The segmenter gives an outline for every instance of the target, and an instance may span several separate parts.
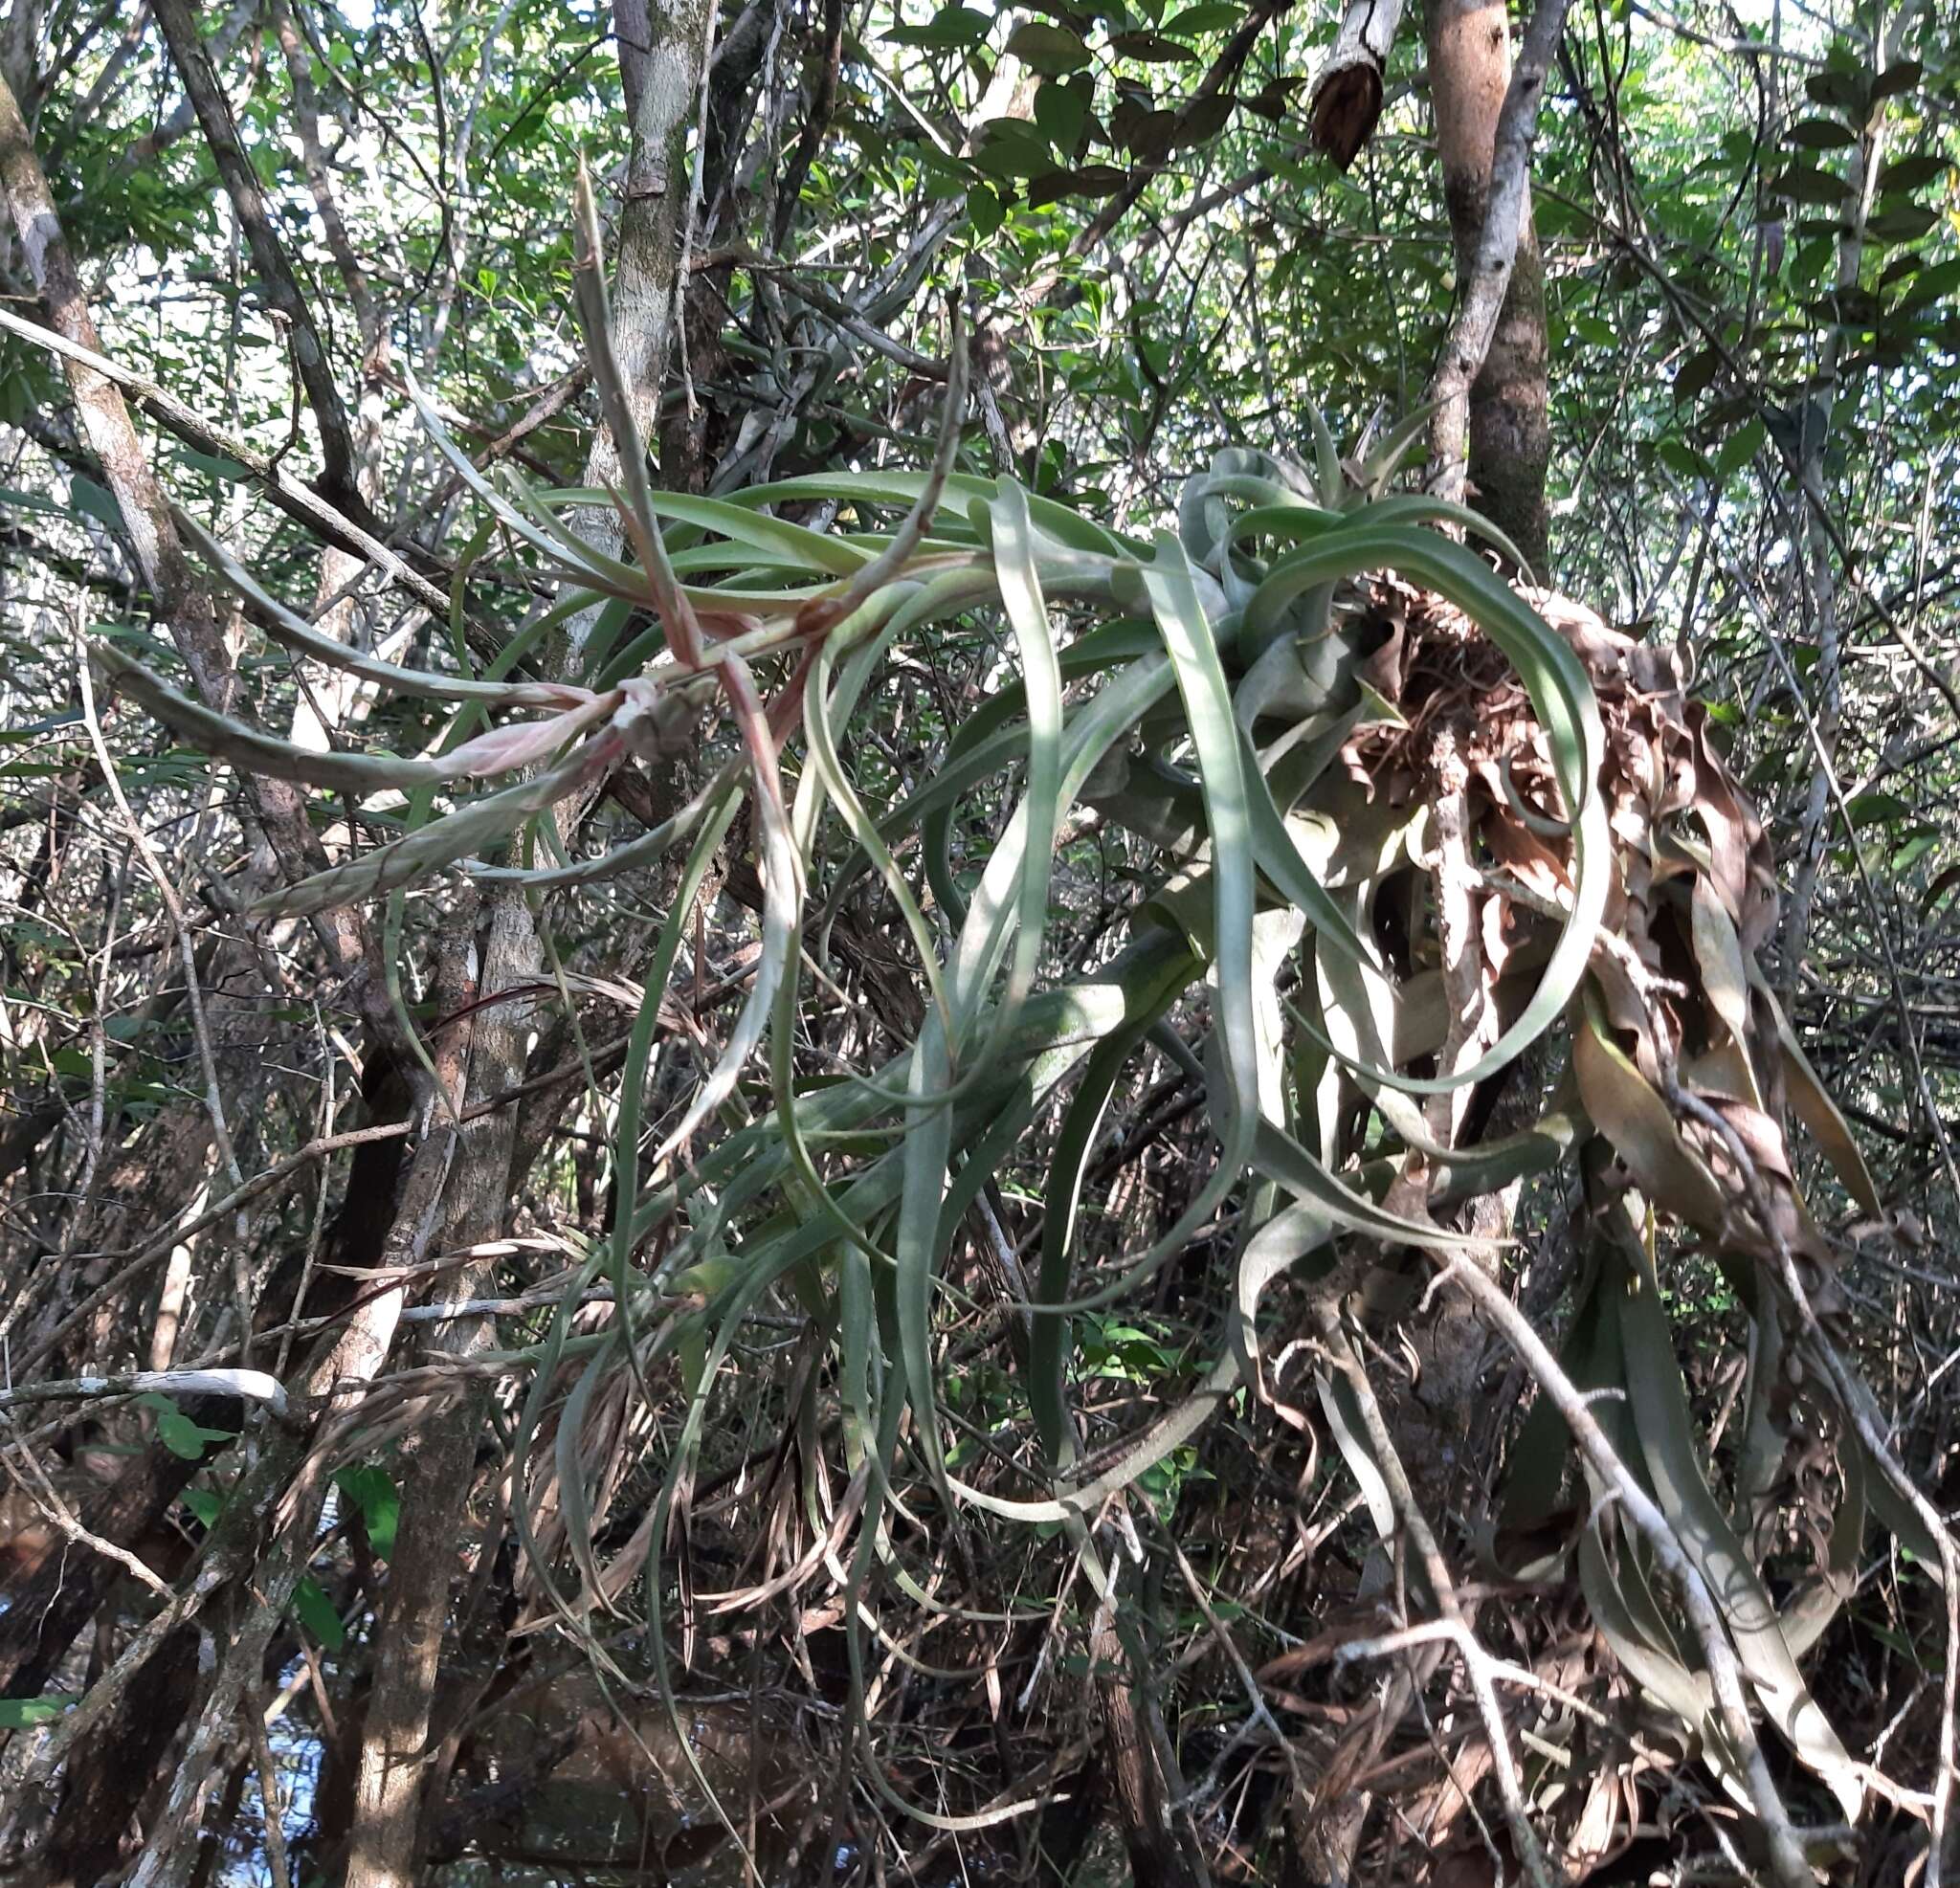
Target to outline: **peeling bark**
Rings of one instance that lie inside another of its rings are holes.
[[[687,193],[685,186],[687,135],[700,96],[709,20],[703,0],[676,0],[672,7],[648,5],[648,0],[617,0],[614,12],[621,73],[631,122],[632,141],[616,242],[616,261],[612,288],[612,340],[641,451],[653,440],[676,315],[676,286]],[[602,489],[620,482],[620,444],[602,424],[585,464],[585,484]],[[579,510],[572,526],[608,556],[618,556],[624,529],[614,508]],[[571,625],[570,649],[581,651],[598,613],[589,611]]]
[[[299,1394],[325,1410],[312,1433],[289,1427],[267,1430],[256,1441],[257,1458],[248,1465],[206,1546],[192,1592],[227,1593],[233,1610],[221,1655],[158,1818],[132,1876],[132,1888],[185,1888],[196,1861],[189,1839],[197,1832],[240,1710],[257,1698],[267,1646],[285,1616],[313,1553],[325,1491],[332,1430],[353,1413],[390,1351],[407,1295],[401,1284],[368,1297],[301,1374]],[[456,1149],[455,1132],[437,1118],[412,1155],[401,1203],[379,1260],[382,1271],[412,1277],[434,1241]],[[455,1031],[443,1031],[431,1045],[442,1091],[458,1103],[465,1072],[462,1041]],[[463,1006],[457,972],[462,953],[448,948],[439,957],[436,997],[446,1014]],[[234,1580],[234,1555],[249,1577]],[[259,1541],[269,1519],[270,1538]]]
[[[89,444],[99,459],[139,568],[205,701],[237,717],[244,706],[234,700],[234,676],[210,589],[185,553],[163,492],[140,442],[120,388],[108,376],[65,354],[63,371]],[[99,356],[100,343],[74,256],[68,247],[25,122],[10,89],[0,82],[0,186],[55,333]],[[323,867],[326,861],[309,821],[302,792],[291,783],[249,774],[243,778],[255,811],[285,876],[296,879]],[[354,909],[339,908],[321,915],[315,925],[336,977],[352,977],[368,959],[368,928]],[[395,1028],[379,979],[369,979],[364,1008],[369,1026],[390,1039]]]
[[[411,1455],[360,1750],[345,1888],[407,1888],[418,1878],[426,1748],[475,1458],[485,1397],[473,1391],[445,1405],[423,1427]],[[462,1129],[450,1177],[441,1243],[450,1252],[484,1245],[501,1235],[508,1211],[516,1109],[509,1106],[480,1115]],[[505,886],[492,898],[475,988],[479,995],[536,983],[545,967],[538,933],[522,891]],[[513,1088],[523,1077],[533,1006],[520,1002],[479,1007],[470,1020],[468,1102],[477,1103]],[[427,1348],[447,1357],[464,1358],[495,1342],[489,1318],[440,1321]],[[433,1301],[447,1305],[483,1297],[494,1280],[495,1260],[479,1256],[445,1274]]]

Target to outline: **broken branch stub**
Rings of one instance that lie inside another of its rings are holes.
[[[1315,78],[1310,97],[1310,136],[1312,144],[1345,172],[1374,130],[1383,103],[1385,68],[1403,12],[1403,0],[1351,0],[1344,14],[1336,41]]]

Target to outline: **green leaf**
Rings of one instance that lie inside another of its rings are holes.
[[[1721,370],[1723,364],[1721,353],[1712,346],[1704,348],[1689,356],[1675,375],[1673,390],[1676,403],[1687,402],[1709,386]]]
[[[1236,28],[1244,17],[1244,9],[1226,0],[1199,0],[1199,4],[1189,6],[1165,22],[1161,30],[1166,34],[1187,38]]]
[[[1006,216],[1006,207],[1000,195],[991,188],[976,187],[969,191],[967,201],[969,219],[975,233],[982,237],[991,235],[1001,228]]]
[[[159,1392],[148,1392],[135,1399],[137,1406],[152,1410],[156,1414],[158,1438],[169,1452],[185,1460],[197,1461],[202,1459],[210,1443],[233,1441],[237,1432],[206,1428],[185,1414],[169,1397]]]
[[[1029,122],[1013,119],[991,120],[981,126],[973,149],[972,164],[987,175],[1006,180],[1030,179],[1043,176],[1054,168],[1054,159],[1047,141]]]
[[[1881,192],[1906,191],[1921,188],[1945,177],[1952,167],[1949,159],[1933,153],[1919,153],[1903,156],[1885,165],[1878,173],[1877,188]]]
[[[1936,301],[1960,286],[1960,257],[1954,257],[1917,271],[1904,298],[1904,304],[1916,310]]]
[[[122,689],[176,732],[210,754],[276,778],[363,794],[385,789],[441,785],[445,778],[444,770],[429,763],[357,752],[319,752],[276,739],[239,722],[215,712],[160,680],[145,665],[124,655],[112,643],[100,640],[89,647],[92,659]]]
[[[1803,149],[1822,150],[1842,148],[1857,143],[1856,132],[1838,120],[1822,118],[1812,118],[1793,123],[1785,134],[1790,144]]]
[[[1007,42],[1006,51],[1042,77],[1060,77],[1081,69],[1091,63],[1091,53],[1079,34],[1065,28],[1041,21],[1025,21],[1015,29]]]
[[[1099,1136],[1118,1077],[1156,1019],[1147,1012],[1097,1047],[1080,1079],[1057,1134],[1047,1179],[1041,1252],[1035,1302],[1058,1307],[1067,1303],[1073,1273],[1076,1230],[1087,1163]],[[1030,1339],[1029,1399],[1048,1463],[1059,1474],[1073,1466],[1074,1439],[1067,1413],[1064,1383],[1071,1324],[1063,1315],[1035,1318]],[[1181,991],[1181,972],[1163,999],[1166,1007]]]
[[[92,478],[80,474],[73,474],[70,482],[70,494],[72,504],[77,511],[115,529],[121,529],[122,521],[120,508],[110,492]]]
[[[1866,235],[1885,243],[1916,241],[1933,229],[1940,221],[1941,212],[1930,207],[1905,202],[1896,202],[1882,206],[1866,220]]]
[[[1393,1542],[1399,1525],[1391,1494],[1367,1435],[1353,1388],[1343,1373],[1316,1370],[1314,1377],[1317,1394],[1339,1453],[1355,1481],[1380,1541]]]
[[[1104,199],[1116,193],[1127,180],[1128,173],[1115,166],[1092,165],[1071,169],[1055,171],[1036,179],[1030,187],[1027,198],[1032,209],[1072,197]]]
[[[1848,180],[1813,166],[1797,164],[1791,166],[1776,175],[1767,187],[1769,193],[1796,203],[1823,207],[1836,207],[1851,194],[1852,187]]]
[[[1903,875],[1938,848],[1939,835],[1935,830],[1927,829],[1916,833],[1893,854],[1889,863],[1892,873]]]
[[[178,447],[172,455],[177,461],[190,468],[228,482],[244,482],[255,477],[248,468],[228,457],[202,453],[187,447]]]
[[[1230,94],[1214,93],[1191,101],[1177,116],[1176,142],[1180,148],[1204,144],[1222,130],[1230,120],[1237,101]]]
[[[506,682],[447,676],[425,670],[405,668],[362,655],[323,633],[270,592],[189,515],[180,509],[172,512],[180,531],[231,589],[257,610],[267,633],[285,647],[375,681],[391,690],[442,700],[492,701],[515,705],[526,700],[526,690]]]
[[[370,1544],[381,1559],[391,1557],[401,1508],[400,1493],[388,1472],[377,1465],[359,1465],[337,1472],[333,1480],[349,1503],[360,1512]]]
[[[1727,477],[1749,463],[1767,442],[1767,429],[1759,416],[1750,419],[1721,448],[1716,456],[1715,463],[1718,474]]]
[[[195,1487],[186,1489],[181,1498],[185,1505],[201,1524],[208,1529],[213,1526],[224,1505],[223,1498],[213,1491]]]
[[[44,497],[9,487],[0,487],[0,507],[10,511],[25,511],[64,518],[71,515],[69,509]]]
[[[336,1610],[323,1588],[310,1573],[300,1578],[293,1590],[291,1608],[294,1615],[320,1645],[332,1652],[342,1651],[345,1641],[345,1629]]]
[[[1652,449],[1657,458],[1668,469],[1684,478],[1698,478],[1710,474],[1713,469],[1709,461],[1678,437],[1670,436],[1655,442]]]
[[[1920,61],[1908,58],[1897,61],[1871,80],[1870,97],[1874,102],[1902,95],[1916,88],[1924,75],[1924,67]]]
[[[1126,32],[1113,34],[1109,42],[1111,50],[1123,57],[1143,62],[1190,62],[1198,56],[1191,48],[1156,33],[1141,32]]]
[[[961,5],[953,5],[941,9],[929,21],[920,25],[899,24],[882,36],[889,42],[938,51],[960,50],[978,46],[987,36],[993,25],[993,15]]]
[[[1074,155],[1087,120],[1090,104],[1087,79],[1071,82],[1051,80],[1041,85],[1036,94],[1034,109],[1035,121],[1059,152],[1066,156]]]
[[[1868,80],[1861,75],[1837,67],[1807,77],[1804,85],[1805,93],[1814,102],[1856,120],[1862,118],[1867,108],[1869,94]]]
[[[1898,795],[1882,791],[1868,791],[1853,797],[1846,805],[1847,815],[1854,826],[1895,823],[1913,814],[1913,807]]]
[[[45,1694],[34,1697],[0,1699],[0,1729],[17,1729],[28,1728],[58,1719],[78,1700],[74,1694]]]

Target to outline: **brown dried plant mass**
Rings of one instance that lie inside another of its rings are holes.
[[[1607,740],[1599,788],[1606,797],[1616,868],[1590,973],[1615,1039],[1656,1091],[1678,1089],[1726,1122],[1693,1119],[1677,1123],[1686,1153],[1720,1188],[1720,1219],[1686,1211],[1697,1230],[1729,1251],[1767,1260],[1781,1240],[1819,1276],[1835,1268],[1833,1252],[1801,1202],[1785,1136],[1781,1042],[1771,998],[1752,960],[1777,922],[1774,861],[1762,822],[1714,741],[1705,705],[1690,698],[1678,655],[1612,628],[1590,607],[1552,591],[1526,590],[1528,600],[1575,650],[1592,681]],[[1546,911],[1570,893],[1571,862],[1548,735],[1510,663],[1467,615],[1443,600],[1392,579],[1370,585],[1352,622],[1361,632],[1361,677],[1401,714],[1407,725],[1362,728],[1342,750],[1347,778],[1397,808],[1437,796],[1437,754],[1453,753],[1469,771],[1474,835],[1496,880],[1483,902],[1484,972],[1494,992],[1519,942],[1552,923]],[[1697,935],[1697,891],[1726,919],[1744,986],[1718,989],[1707,940]],[[1772,1226],[1752,1225],[1737,1150],[1746,1152],[1771,1208]],[[1690,1209],[1692,1201],[1662,1193],[1662,1206]],[[1729,1026],[1741,1003],[1742,1035]]]

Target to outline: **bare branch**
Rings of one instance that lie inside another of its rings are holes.
[[[271,217],[252,162],[244,149],[231,105],[205,47],[189,0],[155,0],[156,18],[191,102],[252,255],[268,303],[288,326],[290,343],[307,402],[320,430],[323,463],[322,482],[339,508],[362,513],[367,509],[356,485],[356,458],[349,417],[333,376],[331,363]]]

